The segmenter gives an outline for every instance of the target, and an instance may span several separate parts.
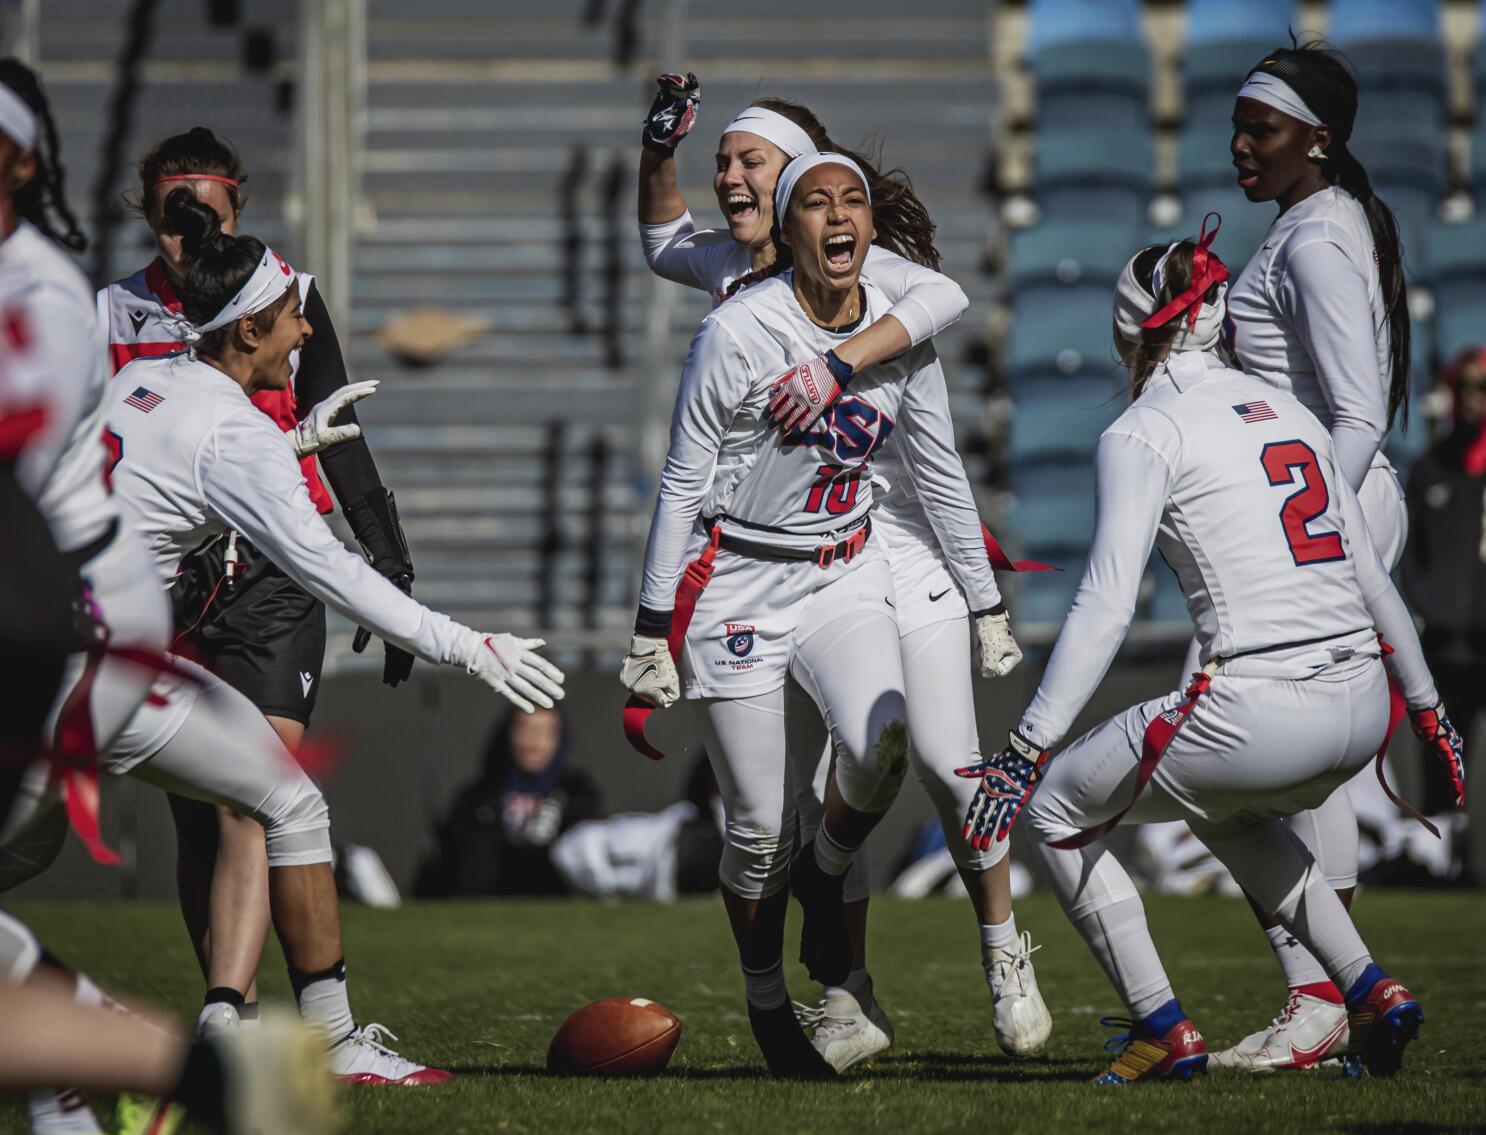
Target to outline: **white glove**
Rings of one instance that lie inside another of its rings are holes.
[[[980,673],[983,678],[997,678],[1007,676],[1022,659],[1023,654],[1012,634],[1008,614],[1003,607],[999,613],[982,615],[975,619],[980,648]]]
[[[297,457],[303,458],[319,452],[327,447],[359,438],[362,430],[358,424],[331,425],[332,420],[347,406],[374,393],[378,385],[377,379],[348,384],[313,407],[304,420],[297,424],[292,432],[292,443]]]
[[[667,708],[676,703],[681,695],[679,677],[665,639],[633,635],[629,651],[622,664],[620,678],[623,685],[638,697],[662,709]]]
[[[534,652],[546,643],[541,639],[525,639],[503,633],[482,634],[472,630],[464,661],[467,672],[479,678],[526,713],[533,713],[538,706],[549,709],[566,695],[563,686],[565,677],[561,670]]]

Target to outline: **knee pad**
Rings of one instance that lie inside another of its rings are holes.
[[[27,980],[38,964],[42,954],[40,943],[26,926],[7,912],[0,911],[0,980],[12,984],[20,984]]]
[[[256,816],[264,826],[270,867],[303,866],[332,860],[328,806],[321,791],[302,773],[275,790]]]
[[[793,833],[786,839],[778,829],[748,826],[730,821],[726,824],[724,848],[719,867],[719,879],[729,890],[746,899],[761,899],[777,893],[787,885]]]
[[[901,719],[893,719],[881,726],[867,754],[854,754],[838,743],[836,751],[835,774],[842,797],[853,810],[869,814],[880,814],[886,811],[897,797],[907,772],[909,743],[906,723]]]

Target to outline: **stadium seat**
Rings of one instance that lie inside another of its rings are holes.
[[[1138,246],[1139,230],[1133,225],[1093,218],[1085,220],[1052,220],[1014,233],[1010,238],[1008,264],[1009,279],[1013,289],[1037,283],[1055,282],[1066,284],[1103,282],[1112,286],[1128,258]]]
[[[1023,288],[1013,298],[1003,372],[1015,388],[1019,379],[1032,374],[1085,375],[1108,378],[1117,368],[1111,337],[1112,288],[1104,284],[1042,285]]]
[[[1268,36],[1285,36],[1287,29],[1295,23],[1298,5],[1292,0],[1248,0],[1240,5],[1228,0],[1191,0],[1187,5],[1187,22],[1186,45],[1189,52],[1193,47],[1259,41]],[[1280,40],[1266,43],[1261,52]]]
[[[1360,120],[1385,114],[1397,122],[1442,126],[1445,120],[1448,65],[1442,35],[1440,0],[1336,0],[1331,4],[1329,38],[1345,55],[1365,93]]]
[[[1028,55],[1034,56],[1051,46],[1072,42],[1095,41],[1135,44],[1142,42],[1140,0],[1032,0],[1029,6]]]
[[[1028,545],[1041,549],[1052,547],[1077,547],[1087,545],[1094,528],[1094,482],[1092,462],[1054,459],[1015,465],[1010,468],[1009,479],[1014,496],[1006,527]]]
[[[1437,281],[1435,288],[1435,346],[1440,359],[1449,359],[1464,347],[1480,343],[1486,336],[1486,275]]]
[[[1188,7],[1187,43],[1180,57],[1184,78],[1185,117],[1188,125],[1227,125],[1237,90],[1250,69],[1262,59],[1267,51],[1288,41],[1288,28],[1298,26],[1296,5],[1290,0],[1257,0],[1253,3],[1235,4],[1228,0],[1192,0]]]
[[[1345,47],[1361,42],[1378,41],[1409,41],[1438,40],[1441,34],[1441,0],[1332,0],[1330,7],[1329,39]]]
[[[1136,135],[1093,126],[1072,130],[1039,130],[1035,142],[1033,195],[1046,219],[1072,220],[1099,217],[1109,222],[1136,225],[1143,221],[1146,202],[1152,188],[1153,157],[1150,136],[1143,131]]]
[[[1137,131],[1145,127],[1148,119],[1149,85],[1149,62],[1146,50],[1140,42],[1115,42],[1096,40],[1082,40],[1048,46],[1035,54],[1030,62],[1037,89],[1037,120],[1039,129],[1073,129],[1097,120],[1103,128],[1113,132]]]
[[[1211,186],[1184,193],[1181,197],[1183,212],[1181,223],[1164,238],[1168,241],[1198,234],[1204,218],[1209,212],[1216,212],[1221,218],[1221,226],[1213,247],[1235,278],[1258,249],[1277,214],[1277,208],[1271,203],[1250,203],[1236,186],[1231,187]]]
[[[1463,223],[1432,222],[1426,234],[1426,259],[1429,266],[1430,279],[1438,285],[1462,278],[1486,276],[1486,261],[1482,255],[1482,249],[1486,247],[1486,216],[1478,214],[1473,220]]]
[[[1176,623],[1190,625],[1190,616],[1185,597],[1175,574],[1159,555],[1153,555],[1147,572],[1151,587],[1146,616],[1149,621],[1156,623]]]
[[[1014,464],[1059,457],[1073,461],[1091,462],[1100,434],[1125,407],[1128,401],[1120,396],[1119,388],[1111,380],[1088,377],[1066,378],[1050,377],[1036,383],[1023,383],[1017,389],[1011,426],[1009,454]]]

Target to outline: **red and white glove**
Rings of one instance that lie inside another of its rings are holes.
[[[836,356],[832,349],[797,365],[776,380],[771,387],[771,399],[765,413],[766,420],[785,433],[808,429],[824,411],[834,403],[854,375],[854,369]]]
[[[684,76],[673,74],[664,74],[657,77],[658,92],[647,114],[642,127],[642,143],[644,147],[664,156],[672,156],[679,144],[695,125],[700,101],[700,85],[695,75],[689,72]]]
[[[549,709],[565,696],[563,685],[565,677],[561,670],[534,652],[546,643],[541,639],[525,639],[505,633],[482,634],[471,630],[463,662],[468,673],[479,678],[524,712],[533,713],[538,706]]]
[[[1413,732],[1419,741],[1433,750],[1435,754],[1445,765],[1453,787],[1456,807],[1463,807],[1465,803],[1465,778],[1462,739],[1449,719],[1442,702],[1433,707],[1425,709],[1408,709]]]

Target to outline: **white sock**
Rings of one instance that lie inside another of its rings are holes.
[[[835,842],[822,826],[813,842],[815,861],[822,871],[833,876],[842,876],[847,871],[858,849],[857,847],[847,848]]]
[[[1284,974],[1288,987],[1292,989],[1316,983],[1329,982],[1330,978],[1314,955],[1283,927],[1277,925],[1265,931]]]
[[[349,1006],[344,967],[340,965],[337,972],[329,976],[317,976],[306,983],[296,992],[300,1013],[305,1022],[322,1033],[331,1047],[338,1044],[355,1030],[355,1021]]]
[[[1014,913],[1005,922],[994,924],[980,924],[981,951],[983,967],[989,971],[992,964],[992,952],[997,949],[1010,950],[1015,948],[1018,937]]]
[[[742,966],[746,998],[749,1004],[761,1009],[774,1009],[786,1003],[788,995],[781,961],[762,971],[754,971]]]

